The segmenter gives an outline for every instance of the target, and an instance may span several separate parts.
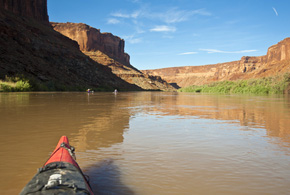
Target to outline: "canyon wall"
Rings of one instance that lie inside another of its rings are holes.
[[[78,42],[81,51],[100,51],[107,54],[108,56],[117,60],[126,65],[130,65],[130,56],[124,52],[125,41],[117,36],[115,36],[110,33],[101,33],[99,29],[96,29],[82,23],[59,23],[51,22],[51,24],[55,30],[68,37]]]
[[[52,26],[42,23],[48,21],[47,13],[46,0],[21,0],[17,1],[13,0],[6,1],[0,0],[0,64],[0,79],[5,79],[6,76],[12,77],[16,77],[20,76],[30,80],[34,87],[34,90],[84,90],[88,88],[103,88],[111,90],[115,88],[123,90],[142,90],[137,86],[126,82],[112,73],[111,69],[96,62],[82,53],[79,49],[79,45],[74,41],[53,30]]]
[[[138,86],[143,89],[148,90],[153,90],[172,91],[176,91],[176,88],[173,87],[164,80],[159,76],[154,76],[146,74],[145,74],[134,68],[129,67],[124,65],[118,61],[111,58],[107,55],[104,53],[100,51],[92,52],[87,51],[83,51],[84,55],[85,54],[95,61],[105,66],[107,66],[111,69],[113,73],[122,79],[131,84],[137,85]]]
[[[48,24],[49,22],[47,11],[47,0],[0,0],[0,7],[6,10],[10,11],[19,16],[29,17],[34,19]]]
[[[111,68],[112,72],[122,79],[129,83],[136,85],[143,89],[148,90],[154,90],[173,91],[177,90],[169,84],[160,77],[158,76],[153,76],[143,73],[134,67],[130,63],[130,58],[128,54],[124,52],[125,43],[123,39],[120,38],[109,33],[101,33],[99,29],[94,28],[82,23],[51,23],[51,24],[55,30],[75,41],[77,41],[82,52],[98,63]]]
[[[275,45],[269,47],[267,54],[263,56],[255,57],[243,56],[241,60],[229,62],[210,65],[198,66],[194,66],[176,67],[159,69],[149,70],[144,70],[141,72],[153,75],[160,76],[169,83],[174,83],[181,87],[185,87],[193,85],[201,85],[206,84],[217,81],[245,79],[266,77],[269,76],[274,76],[278,74],[282,74],[286,72],[290,72],[290,38],[286,38]]]

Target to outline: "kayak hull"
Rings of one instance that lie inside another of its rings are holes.
[[[93,194],[88,180],[82,172],[79,166],[75,160],[74,154],[74,150],[69,144],[67,136],[62,136],[53,152],[50,157],[45,163],[43,167],[39,169],[38,173],[33,177],[23,189],[20,194],[22,195],[27,194],[89,194]]]

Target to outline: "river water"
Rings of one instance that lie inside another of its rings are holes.
[[[179,194],[290,194],[290,98],[283,96],[208,95],[185,93],[147,92],[121,92],[116,95],[111,93],[0,93],[0,156],[1,160],[0,173],[0,194],[18,194],[21,190],[48,158],[62,135],[68,136],[71,144],[76,148],[77,161],[85,173],[90,176],[91,185],[96,194],[160,195]]]

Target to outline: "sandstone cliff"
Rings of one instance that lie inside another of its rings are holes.
[[[144,74],[130,64],[130,58],[128,54],[124,52],[124,48],[125,44],[124,40],[120,38],[109,33],[101,33],[99,29],[96,29],[82,23],[51,23],[51,24],[55,30],[72,39],[78,42],[81,51],[95,61],[111,68],[113,73],[127,82],[134,84],[146,90],[155,90],[172,91],[177,90],[165,81],[158,76],[152,76]]]
[[[194,85],[201,85],[210,83],[215,81],[232,80],[258,78],[277,75],[278,74],[282,74],[286,72],[290,72],[290,38],[287,38],[275,45],[271,46],[265,56],[253,57],[246,56],[241,58],[241,60],[237,61],[215,64],[211,65],[178,67],[160,69],[150,70],[143,70],[142,72],[144,73],[162,77],[165,80],[170,83],[176,83],[178,86],[183,87]]]
[[[63,90],[91,88],[105,87],[122,89],[139,90],[140,88],[135,85],[129,84],[112,73],[110,69],[92,60],[81,52],[77,43],[57,32],[53,30],[51,26],[43,23],[48,19],[46,8],[40,6],[47,2],[43,0],[16,1],[12,0],[6,1],[1,0],[0,8],[0,80],[7,76],[14,76],[21,75],[33,81],[39,88],[34,90],[44,89]]]
[[[0,7],[5,9],[6,10],[10,11],[19,16],[22,16],[32,18],[39,21],[49,24],[49,21],[47,11],[47,0],[0,0]]]
[[[55,30],[72,39],[78,42],[81,51],[100,51],[106,54],[110,57],[130,67],[130,58],[128,54],[124,52],[125,42],[124,40],[120,38],[109,33],[101,33],[99,29],[96,29],[82,23],[59,23],[51,22],[51,24]]]

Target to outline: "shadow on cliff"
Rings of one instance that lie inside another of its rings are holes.
[[[86,169],[85,174],[89,176],[90,180],[90,184],[94,193],[102,195],[103,194],[110,194],[115,195],[113,194],[124,195],[135,195],[134,191],[132,190],[121,181],[121,172],[119,168],[114,162],[112,159],[106,159]]]

